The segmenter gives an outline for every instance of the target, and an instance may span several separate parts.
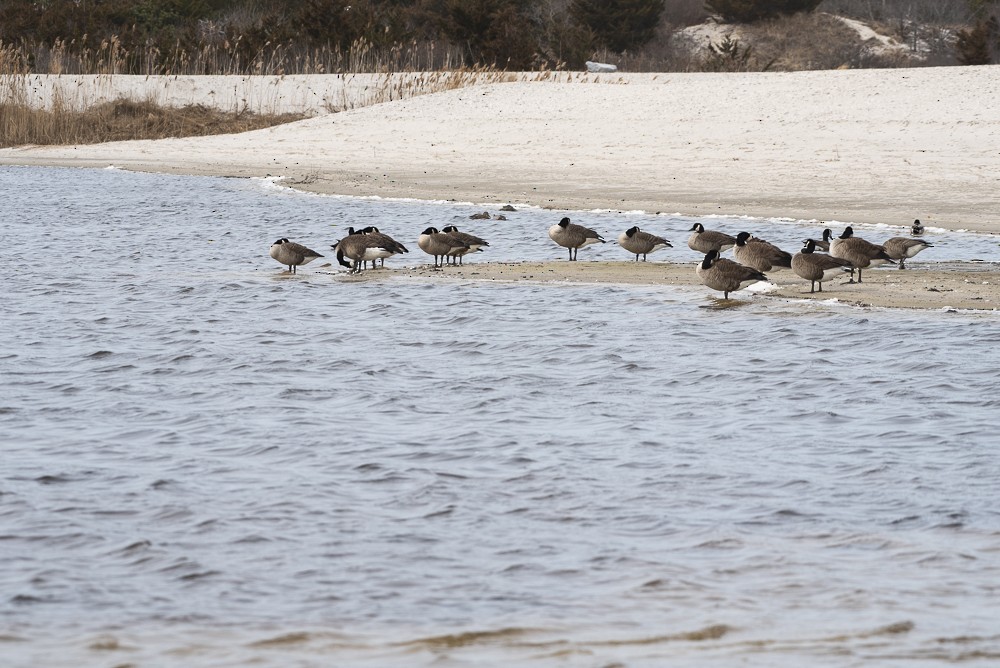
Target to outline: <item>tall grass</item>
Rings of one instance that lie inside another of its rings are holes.
[[[432,41],[398,44],[388,47],[377,47],[363,38],[356,40],[345,51],[330,47],[308,48],[291,41],[280,43],[267,42],[260,48],[249,48],[241,36],[233,39],[208,39],[193,49],[182,47],[179,42],[166,52],[151,44],[129,49],[117,36],[92,44],[85,34],[80,40],[56,40],[52,43],[0,43],[0,70],[55,74],[224,75],[266,75],[409,72],[451,70],[478,66],[465,60],[462,49]]]
[[[48,109],[41,109],[29,104],[25,97],[26,91],[18,75],[0,75],[0,148],[24,145],[82,144],[124,140],[195,136],[249,131],[302,119],[303,114],[258,114],[214,109],[199,105],[189,105],[179,108],[165,107],[151,100],[120,99],[96,104],[84,110],[76,110],[68,107],[57,92]]]

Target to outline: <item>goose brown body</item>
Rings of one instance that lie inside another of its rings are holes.
[[[724,292],[724,299],[728,299],[728,294],[746,287],[759,281],[768,281],[767,277],[762,272],[734,261],[719,257],[719,252],[713,249],[706,254],[703,261],[698,265],[696,272],[702,283],[712,289]]]
[[[570,218],[564,216],[559,223],[550,227],[548,231],[549,236],[554,242],[563,247],[569,249],[569,260],[575,262],[579,248],[595,243],[605,243],[604,239],[594,230],[571,222]]]
[[[913,257],[920,252],[934,245],[922,239],[917,239],[905,237],[893,237],[884,242],[882,245],[888,255],[894,260],[899,260],[899,269],[905,269],[905,260]]]
[[[332,245],[339,264],[350,268],[350,273],[361,273],[363,263],[371,261],[374,269],[376,259],[383,259],[394,254],[394,250],[376,235],[355,231],[351,227],[347,236]],[[348,263],[345,258],[352,261]]]
[[[669,248],[673,246],[669,241],[663,238],[641,230],[638,226],[633,226],[621,234],[618,238],[618,244],[627,251],[635,255],[635,260],[639,261],[639,255],[641,255],[644,262],[648,254],[664,248]]]
[[[384,267],[384,263],[385,257],[390,257],[397,254],[408,253],[408,249],[402,244],[387,234],[381,232],[377,227],[370,226],[363,229],[361,232],[376,242],[381,247],[387,250],[389,254],[384,257],[380,257],[382,267]],[[373,269],[376,261],[372,259]]]
[[[721,232],[710,230],[705,230],[704,226],[700,223],[695,223],[690,230],[693,233],[689,236],[688,243],[689,248],[700,253],[708,253],[713,250],[715,250],[721,253],[735,246],[736,241],[735,237]]]
[[[853,236],[853,228],[849,225],[838,239],[831,239],[830,254],[834,257],[848,260],[858,272],[857,283],[862,282],[862,269],[877,266],[887,263],[894,264],[892,259],[881,245],[877,245],[861,238]]]
[[[434,267],[443,266],[446,258],[451,254],[470,247],[452,235],[440,231],[436,228],[428,227],[418,237],[418,246],[426,253],[434,257]]]
[[[273,243],[270,248],[269,255],[281,264],[288,267],[289,272],[293,273],[297,273],[297,266],[305,265],[316,259],[324,256],[300,244],[290,241],[286,238],[282,238]]]
[[[457,257],[459,264],[462,264],[462,259],[466,254],[474,252],[481,252],[483,248],[491,245],[487,241],[475,235],[460,231],[455,225],[450,225],[443,228],[442,232],[450,235],[465,244],[468,248],[460,249],[457,253],[453,253],[453,257]]]
[[[810,239],[805,242],[803,249],[792,258],[791,265],[792,271],[802,278],[811,281],[811,293],[815,292],[816,283],[819,283],[819,292],[823,292],[823,281],[830,280],[844,272],[852,271],[852,266],[849,261],[829,255],[815,252],[816,242]]]
[[[737,262],[755,269],[761,272],[767,272],[779,268],[790,268],[792,258],[791,254],[766,241],[755,239],[747,232],[740,232],[737,236],[734,251],[734,257]]]

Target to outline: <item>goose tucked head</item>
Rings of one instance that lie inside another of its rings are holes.
[[[288,240],[283,238],[275,241],[272,245],[280,245],[288,241]]]
[[[840,237],[842,239],[850,239],[853,235],[853,229],[851,226],[847,226],[844,231]]]
[[[749,232],[743,231],[737,235],[736,240],[736,244],[739,246],[744,246],[751,236]]]
[[[558,224],[561,227],[565,229],[571,222],[570,218],[568,217],[563,217]]]
[[[639,227],[638,226],[634,226],[630,228],[625,232],[625,233],[627,237],[631,238],[632,237],[639,231]]]
[[[705,256],[703,261],[701,265],[702,269],[710,269],[714,265],[718,258],[719,254],[717,250],[711,249]]]
[[[808,239],[804,241],[804,245],[801,251],[802,253],[807,254],[813,253],[815,250],[815,243],[813,239]]]
[[[421,233],[424,235],[429,235],[436,234],[438,233],[438,229],[434,227],[428,227]]]
[[[445,227],[442,230],[443,232],[448,233],[458,232],[458,227],[454,225],[450,225]]]

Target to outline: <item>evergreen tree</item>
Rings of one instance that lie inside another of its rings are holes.
[[[991,64],[995,53],[1000,50],[1000,24],[994,16],[990,16],[988,19],[980,21],[972,30],[962,30],[958,32],[956,47],[958,61],[964,65],[978,65]]]
[[[532,23],[528,15],[529,0],[445,0],[436,8],[440,33],[453,43],[463,48],[472,62],[510,69],[530,69],[534,56],[538,50]]]
[[[571,16],[590,31],[598,45],[618,53],[639,48],[650,41],[654,36],[664,9],[664,0],[573,0],[571,7]]]
[[[706,8],[710,11],[719,14],[724,21],[734,23],[750,23],[780,16],[812,11],[821,4],[822,0],[706,0]]]

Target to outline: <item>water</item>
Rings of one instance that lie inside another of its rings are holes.
[[[702,309],[710,297],[700,288],[427,282],[415,279],[348,281],[318,260],[291,277],[266,254],[271,241],[285,235],[323,252],[347,225],[377,224],[414,251],[388,265],[427,262],[414,240],[425,226],[455,223],[494,242],[481,260],[562,258],[543,232],[562,212],[521,210],[506,223],[468,221],[482,206],[353,200],[288,193],[265,182],[51,169],[0,168],[5,299],[0,304],[0,664],[7,666],[396,665],[759,666],[994,665],[1000,657],[996,596],[1000,573],[1000,466],[995,433],[1000,415],[1000,330],[996,313],[903,312],[754,299],[737,309]],[[692,218],[572,212],[612,236],[632,223],[667,235],[678,247],[654,257],[692,261],[684,242]],[[999,258],[995,237],[940,232],[920,262]],[[747,227],[792,249],[816,224],[721,218],[705,225],[733,232]],[[612,244],[580,253],[590,258],[625,259]]]

